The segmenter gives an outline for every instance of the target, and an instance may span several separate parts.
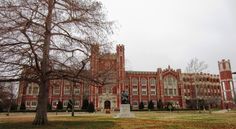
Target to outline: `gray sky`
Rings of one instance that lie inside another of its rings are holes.
[[[191,58],[195,57],[206,62],[209,66],[207,71],[213,73],[218,73],[218,60],[225,59],[230,59],[232,68],[236,72],[236,59],[235,61],[236,49],[236,0],[99,0],[102,1],[106,9],[109,19],[116,21],[116,26],[119,28],[115,30],[115,34],[112,38],[115,44],[124,44],[125,46],[126,63],[127,69],[125,70],[156,71],[157,67],[165,68],[169,65],[175,69],[180,68],[184,71],[187,64]]]

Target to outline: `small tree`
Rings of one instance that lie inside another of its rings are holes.
[[[199,105],[198,92],[198,87],[196,83],[197,83],[198,79],[199,78],[197,73],[198,73],[202,72],[208,68],[208,65],[203,61],[201,61],[197,58],[193,58],[193,60],[192,58],[188,64],[187,63],[186,72],[188,73],[192,73],[193,75],[193,81],[195,85],[194,84],[195,88],[195,98],[193,99],[196,99],[196,109],[199,109]]]
[[[83,101],[82,110],[87,110],[89,105],[88,99],[84,99]]]
[[[88,112],[91,113],[95,112],[95,108],[93,102],[90,102],[87,109]]]
[[[154,108],[154,103],[151,101],[153,100],[149,101],[148,105],[148,109],[153,110]]]
[[[160,109],[158,110],[163,109],[163,104],[160,98],[157,102],[157,108]]]
[[[62,110],[63,108],[63,104],[59,99],[57,106],[57,110]]]
[[[20,111],[25,111],[26,109],[25,102],[21,102],[20,109]]]
[[[48,106],[48,111],[51,111],[52,110],[52,106],[49,102],[47,106]]]
[[[18,106],[16,102],[13,102],[11,106],[11,110],[10,108],[11,111],[16,111]]]
[[[144,103],[141,101],[139,105],[139,109],[141,110],[144,109]]]
[[[173,103],[171,102],[167,102],[167,108],[169,111],[173,111],[174,107],[173,108]]]
[[[68,104],[67,105],[67,110],[72,110],[72,106],[73,104],[72,100],[69,100]]]

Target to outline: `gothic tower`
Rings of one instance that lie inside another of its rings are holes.
[[[235,104],[235,97],[234,86],[233,82],[232,73],[231,69],[230,60],[226,60],[222,59],[224,60],[218,62],[218,64],[220,75],[219,73],[220,77],[221,88],[222,98],[222,108],[233,108]]]
[[[99,48],[99,44],[95,44],[91,46],[91,51],[90,64],[90,68],[92,75],[98,74],[97,73],[99,69],[98,67],[99,59],[100,52]],[[95,107],[97,105],[96,96],[97,87],[95,86],[89,86],[89,101],[94,103]]]
[[[120,96],[122,91],[126,89],[124,87],[125,83],[124,85],[125,75],[125,64],[124,45],[120,45],[120,44],[116,46],[117,60],[117,69],[118,75],[117,73],[118,77],[118,82],[117,97],[117,107],[119,107],[121,102],[121,96]]]

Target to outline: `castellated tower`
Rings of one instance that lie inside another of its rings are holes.
[[[227,109],[228,108],[233,108],[235,105],[235,97],[234,86],[233,82],[232,73],[231,69],[230,60],[226,60],[222,59],[224,60],[218,62],[219,72],[221,85],[222,99],[222,107]]]
[[[121,99],[120,93],[124,90],[125,90],[124,84],[125,76],[125,58],[124,51],[125,53],[124,46],[125,45],[119,44],[116,46],[117,62],[117,69],[118,81],[117,96],[117,107],[119,107],[121,102],[120,97]]]

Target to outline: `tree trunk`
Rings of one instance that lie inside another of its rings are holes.
[[[41,83],[40,87],[38,99],[38,104],[36,110],[36,114],[35,118],[33,122],[33,125],[43,125],[48,123],[47,115],[47,111],[48,95],[48,83],[46,82],[42,84]]]
[[[11,107],[12,103],[12,99],[11,101],[7,111],[7,116],[11,115],[10,114]]]
[[[45,29],[44,38],[43,51],[43,56],[41,64],[40,87],[38,99],[38,103],[36,115],[33,124],[36,125],[43,125],[48,123],[47,114],[48,95],[48,91],[49,79],[48,71],[50,66],[49,65],[49,52],[51,36],[52,17],[53,9],[55,4],[55,0],[48,0],[48,13],[45,20]]]

